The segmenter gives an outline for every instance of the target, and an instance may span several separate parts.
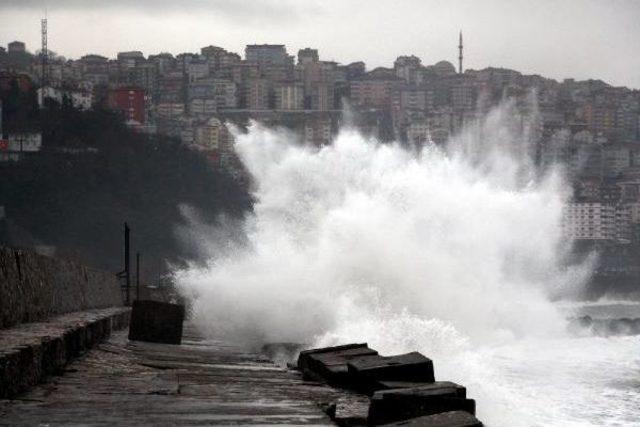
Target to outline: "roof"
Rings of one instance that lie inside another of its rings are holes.
[[[249,44],[251,45],[246,45],[246,49],[255,48],[283,48],[286,46],[283,44]]]

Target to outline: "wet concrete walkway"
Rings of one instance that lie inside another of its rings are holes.
[[[128,341],[125,332],[116,332],[111,338],[68,366],[64,375],[56,377],[14,400],[0,400],[0,425],[129,425],[133,426],[212,425],[331,425],[331,420],[320,410],[319,403],[335,400],[342,393],[320,384],[303,381],[298,373],[277,367],[259,354],[245,352],[221,342],[203,340],[192,325],[186,325],[182,346],[177,346]]]

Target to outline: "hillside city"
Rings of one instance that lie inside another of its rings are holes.
[[[428,65],[415,56],[399,56],[390,67],[367,68],[364,62],[345,64],[321,60],[318,50],[305,47],[292,56],[284,45],[264,44],[247,45],[243,56],[218,46],[205,46],[197,53],[143,55],[140,51],[119,52],[116,59],[90,53],[78,59],[66,59],[51,52],[31,54],[23,42],[15,41],[0,49],[0,90],[7,92],[14,84],[22,91],[36,90],[41,108],[50,100],[69,103],[78,110],[88,110],[98,106],[118,112],[128,128],[138,133],[171,137],[205,156],[212,165],[242,181],[242,170],[232,150],[232,138],[225,123],[245,124],[251,119],[292,129],[306,142],[319,146],[329,144],[340,126],[346,106],[354,112],[355,125],[363,132],[384,141],[396,140],[417,148],[429,142],[442,144],[466,124],[478,119],[503,100],[513,100],[521,120],[531,124],[539,165],[564,164],[574,189],[573,200],[565,210],[564,229],[567,237],[596,246],[612,256],[599,267],[602,274],[640,274],[640,266],[634,254],[640,245],[640,91],[612,86],[600,80],[556,80],[503,68],[463,69],[463,42],[460,34],[457,67],[447,60]],[[0,132],[0,162],[17,162],[39,151],[46,143],[36,129],[18,125]],[[530,97],[537,97],[535,112]]]

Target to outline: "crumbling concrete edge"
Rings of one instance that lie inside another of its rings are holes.
[[[8,349],[1,349],[0,356],[0,399],[14,398],[47,379],[51,375],[61,374],[65,366],[94,346],[109,337],[112,331],[120,330],[129,327],[131,309],[127,307],[118,307],[104,310],[99,316],[89,316],[85,319],[74,322],[68,325],[57,334],[44,336],[37,340],[29,340],[27,344]]]

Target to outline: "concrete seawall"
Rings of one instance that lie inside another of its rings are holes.
[[[45,322],[26,323],[0,331],[0,399],[14,397],[46,379],[50,375],[60,374],[68,363],[108,337],[114,331],[128,327],[130,316],[130,309],[125,307],[113,307],[104,309],[99,309],[70,313],[52,318]]]
[[[109,336],[113,330],[125,329],[129,323],[130,309],[123,306],[121,290],[115,274],[86,267],[71,261],[43,256],[28,250],[0,247],[0,398],[12,398],[54,374],[60,373],[69,362]]]
[[[0,329],[7,328],[21,323],[41,321],[60,314],[85,310],[110,307],[123,305],[119,284],[114,274],[89,268],[71,261],[43,256],[27,250],[0,247]]]

